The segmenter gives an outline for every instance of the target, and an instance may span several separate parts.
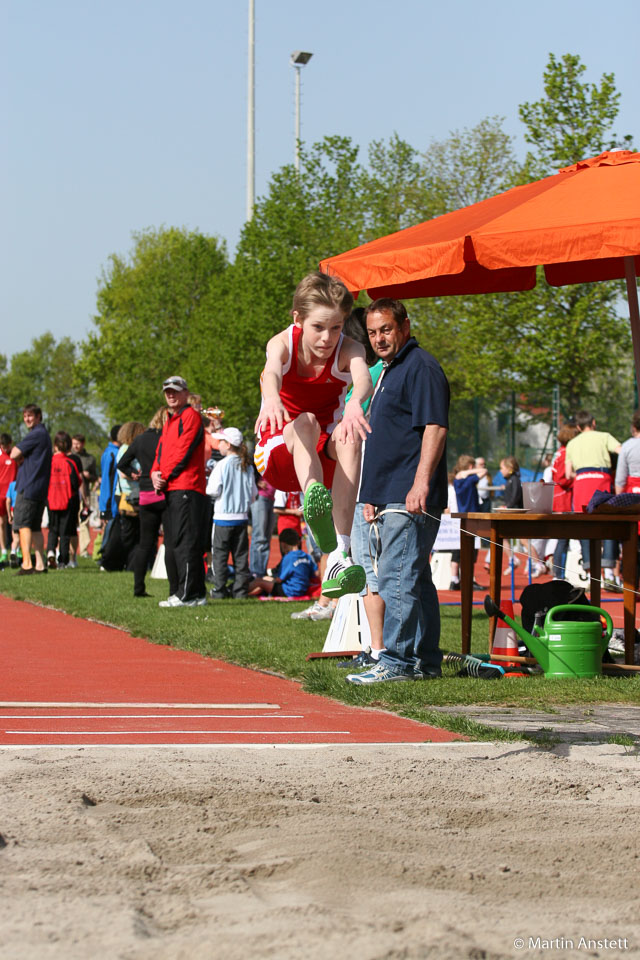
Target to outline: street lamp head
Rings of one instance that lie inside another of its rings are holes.
[[[291,65],[298,66],[307,64],[313,55],[311,52],[298,51],[294,51],[291,55],[290,61]]]

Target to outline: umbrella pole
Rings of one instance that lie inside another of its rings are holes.
[[[638,293],[636,281],[635,256],[624,256],[625,272],[632,338],[634,358],[636,382],[638,393],[638,397],[640,397],[640,313],[638,299]]]

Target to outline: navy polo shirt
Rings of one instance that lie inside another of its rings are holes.
[[[413,484],[420,457],[424,427],[430,423],[448,428],[449,385],[444,372],[435,358],[419,346],[412,336],[385,369],[380,386],[371,404],[370,425],[373,431],[367,436],[359,500],[366,503],[379,504],[404,502]],[[442,456],[431,479],[427,507],[441,511],[447,505],[446,444]]]
[[[46,501],[47,497],[51,470],[52,449],[50,436],[45,426],[40,422],[35,425],[20,442],[16,444],[25,458],[18,469],[16,491],[22,494],[24,498],[39,501]]]

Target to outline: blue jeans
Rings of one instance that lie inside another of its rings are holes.
[[[619,549],[617,541],[611,540],[604,540],[602,544],[603,548],[602,565],[603,568],[612,568],[618,559]],[[581,540],[583,566],[586,571],[590,569],[590,540]]]
[[[269,557],[274,504],[273,500],[259,495],[251,505],[251,517],[252,531],[249,562],[250,571],[254,577],[263,577],[266,573]]]
[[[558,539],[556,547],[553,556],[553,565],[552,574],[554,578],[564,579],[569,542],[569,539]]]
[[[383,634],[385,647],[380,659],[393,673],[412,675],[415,668],[434,675],[440,675],[442,656],[439,646],[440,632],[440,613],[437,593],[431,578],[430,555],[441,521],[425,515],[407,514],[404,503],[391,503],[377,506],[378,512],[401,509],[402,513],[386,512],[377,520],[380,538],[378,556],[378,581],[379,593],[385,603],[384,630]]]
[[[364,568],[366,576],[366,583],[360,595],[365,597],[368,589],[375,593],[379,592],[377,576],[373,570],[369,545],[369,537],[372,526],[363,518],[363,503],[358,502],[355,507],[354,518],[351,533],[351,555],[354,563],[360,565]],[[372,535],[372,552],[374,539]]]

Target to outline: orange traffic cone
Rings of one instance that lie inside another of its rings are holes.
[[[516,633],[507,623],[498,617],[495,633],[491,650],[491,655],[510,656],[518,656],[518,645]],[[512,601],[501,601],[501,610],[512,619],[514,619],[514,614]],[[491,660],[502,667],[512,666],[513,667],[517,666],[516,661],[506,661],[504,660],[496,661]]]

